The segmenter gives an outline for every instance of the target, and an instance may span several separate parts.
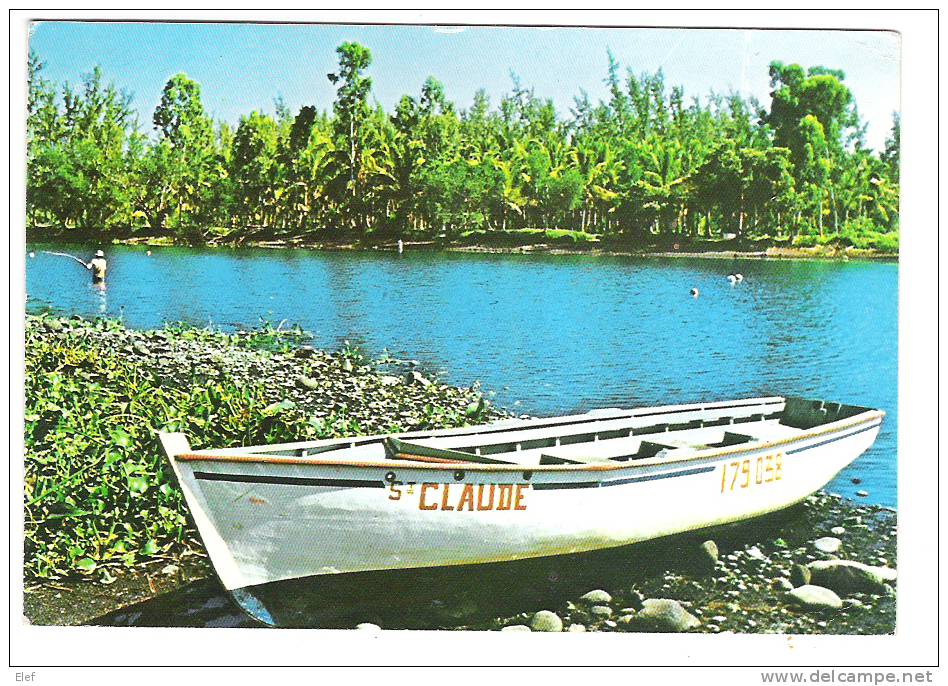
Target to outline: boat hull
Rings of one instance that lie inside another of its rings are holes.
[[[724,547],[737,547],[758,541],[769,530],[775,537],[790,529],[808,525],[806,509],[798,505],[758,518],[624,546],[580,553],[493,563],[374,571],[315,576],[279,581],[230,591],[232,598],[248,615],[267,625],[288,628],[350,628],[367,621],[386,628],[419,629],[465,626],[486,628],[495,619],[557,606],[594,588],[628,589],[638,581],[666,573],[669,569],[692,570],[704,569],[695,554],[700,542],[710,537]]]
[[[813,493],[873,444],[882,421],[880,412],[859,420],[777,444],[729,451],[698,459],[606,470],[481,469],[478,465],[464,466],[389,464],[380,466],[171,460],[223,587],[240,595],[249,589],[281,581],[338,574],[473,565],[571,554],[622,546],[750,518],[786,508]],[[266,621],[265,611],[247,609]]]

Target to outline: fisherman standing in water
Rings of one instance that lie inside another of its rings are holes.
[[[86,263],[86,268],[91,271],[92,275],[93,284],[104,284],[107,268],[107,264],[104,252],[100,249],[96,251],[96,253],[92,260],[88,263]]]

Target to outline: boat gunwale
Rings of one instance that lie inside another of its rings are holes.
[[[190,451],[195,455],[214,454],[229,450],[241,455],[262,455],[251,452],[256,448],[266,448],[267,452],[282,450],[291,450],[319,448],[331,445],[357,442],[366,443],[380,441],[390,436],[405,440],[426,440],[430,438],[447,438],[470,435],[474,436],[501,431],[509,431],[564,426],[573,423],[587,423],[645,417],[656,415],[698,411],[726,409],[778,404],[787,400],[785,396],[761,396],[703,403],[688,403],[676,405],[648,406],[630,409],[606,408],[583,413],[553,417],[541,417],[528,419],[508,418],[487,424],[429,430],[420,430],[391,434],[377,434],[264,445]],[[607,417],[593,414],[613,410],[616,415]],[[535,423],[540,426],[530,426]]]
[[[342,460],[317,459],[308,459],[304,457],[273,456],[249,453],[218,454],[191,452],[176,455],[172,458],[183,462],[213,462],[259,464],[271,464],[368,468],[440,470],[462,468],[467,472],[602,472],[615,471],[625,469],[674,465],[760,451],[772,447],[778,447],[838,432],[885,417],[885,410],[866,410],[852,418],[842,419],[822,425],[819,431],[805,430],[799,435],[776,440],[761,440],[751,443],[744,443],[729,449],[719,450],[713,448],[697,450],[677,458],[650,458],[638,460],[633,464],[627,462],[580,464],[529,465],[519,464],[490,464],[456,461],[432,462],[433,458],[426,458],[422,461],[410,458],[403,463],[397,460],[359,462]]]

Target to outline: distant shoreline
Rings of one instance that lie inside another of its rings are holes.
[[[850,247],[844,248],[833,246],[795,247],[774,246],[753,250],[697,250],[692,245],[676,251],[654,247],[639,249],[612,247],[603,248],[588,244],[569,246],[542,243],[502,246],[497,245],[446,243],[435,241],[404,241],[403,250],[412,251],[498,254],[525,254],[623,256],[654,258],[734,259],[751,260],[819,260],[846,261],[851,260],[898,261],[900,253]],[[205,242],[185,241],[167,236],[152,235],[108,239],[104,244],[122,245],[200,247],[219,248],[304,249],[318,251],[377,251],[390,252],[397,251],[397,241],[368,242],[311,240],[303,238],[275,238],[267,240],[241,240],[211,239]],[[77,238],[51,235],[31,236],[28,231],[27,242],[46,242],[86,244],[96,241],[87,237]]]

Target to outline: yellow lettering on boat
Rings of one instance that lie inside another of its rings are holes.
[[[463,489],[461,496],[456,509],[460,511],[465,508],[465,504],[468,511],[474,511],[473,492],[473,484],[466,484]]]
[[[455,508],[448,504],[448,500],[450,493],[450,484],[445,484],[442,496],[441,507],[442,511],[453,511]]]
[[[740,491],[751,487],[782,480],[783,452],[769,455],[721,464],[720,493]]]
[[[503,511],[510,510],[512,501],[512,494],[513,486],[508,484],[498,485],[498,491],[499,489],[497,510],[501,510]]]
[[[489,493],[489,499],[486,506],[483,501],[483,494],[485,490],[485,485],[481,484],[478,486],[477,509],[478,511],[491,510],[494,504],[495,486],[492,484],[486,487]]]
[[[434,511],[471,512],[478,511],[524,511],[528,509],[527,494],[531,484],[462,484],[440,483],[420,483],[418,505],[419,510]],[[390,485],[388,499],[393,501],[406,500],[401,496],[412,493],[401,488],[402,482],[396,482]],[[430,491],[438,491],[440,497]]]
[[[436,503],[429,506],[425,504],[425,500],[426,490],[429,488],[438,489],[441,484],[433,483],[423,483],[421,485],[419,497],[419,509],[424,510],[437,510],[438,508]]]
[[[741,488],[747,488],[750,484],[751,480],[750,467],[750,460],[745,460],[742,462],[741,473],[745,478],[744,482],[742,483]]]
[[[395,501],[400,500],[401,496],[401,491],[398,487],[402,482],[394,482],[390,484],[390,492],[389,499]]]
[[[769,483],[774,481],[774,474],[773,455],[767,455],[765,461],[766,461],[765,474],[765,483]]]

